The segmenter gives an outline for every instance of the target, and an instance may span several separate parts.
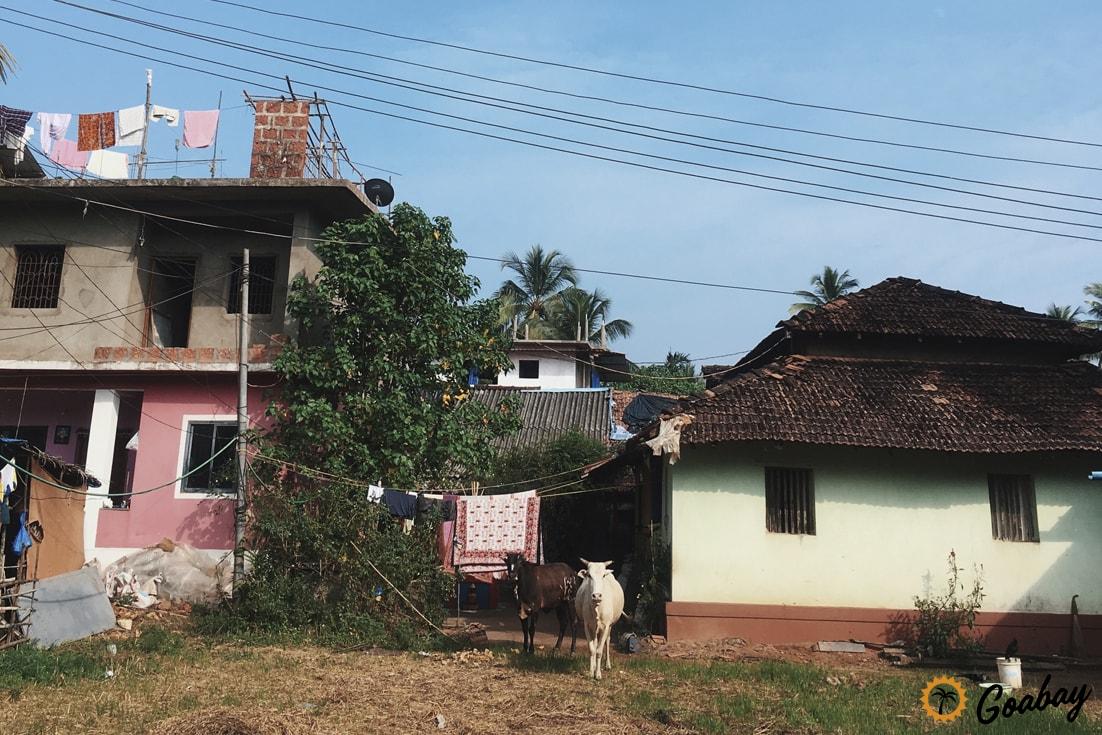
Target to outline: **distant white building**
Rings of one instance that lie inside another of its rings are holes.
[[[589,342],[568,340],[514,340],[508,355],[513,366],[490,381],[483,375],[483,381],[502,386],[542,389],[570,389],[599,387],[604,383],[620,382],[627,378],[628,367],[624,354],[593,347]]]

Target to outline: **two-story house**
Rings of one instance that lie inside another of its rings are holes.
[[[289,284],[297,275],[313,276],[320,267],[313,242],[332,221],[361,216],[373,209],[361,190],[346,180],[287,178],[128,180],[106,181],[34,178],[5,180],[0,187],[0,435],[18,436],[102,479],[110,498],[89,496],[84,502],[84,557],[105,563],[165,538],[220,554],[232,546],[239,349],[239,277],[243,247],[250,249],[249,421],[260,422],[276,382],[269,363],[283,336],[295,333],[285,311]]]

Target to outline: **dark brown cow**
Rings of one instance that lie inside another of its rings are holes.
[[[528,653],[534,653],[534,639],[539,612],[555,609],[559,622],[559,636],[553,650],[559,650],[568,625],[572,631],[571,654],[575,651],[577,635],[577,619],[573,602],[579,581],[573,568],[564,563],[538,564],[528,562],[519,554],[511,554],[505,558],[509,578],[513,582],[524,639],[524,650]]]

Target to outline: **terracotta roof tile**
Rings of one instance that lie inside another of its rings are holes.
[[[714,397],[691,400],[683,409],[696,418],[681,440],[689,444],[758,440],[957,452],[998,453],[1069,450],[1102,451],[1102,370],[1080,361],[1048,365],[942,363],[792,355],[737,375],[714,389]]]
[[[814,310],[802,311],[777,325],[793,332],[820,334],[852,333],[886,335],[930,336],[973,339],[1007,340],[1067,346],[1081,354],[1102,350],[1102,332],[1003,303],[926,284],[914,279],[898,277],[887,279],[873,286],[834,300]]]

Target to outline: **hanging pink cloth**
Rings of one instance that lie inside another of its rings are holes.
[[[184,122],[183,145],[189,148],[205,148],[211,146],[214,140],[217,130],[220,110],[209,110],[205,111],[183,111]]]
[[[533,490],[517,494],[461,497],[457,501],[457,514],[455,528],[456,542],[454,564],[466,576],[488,575],[492,578],[503,578],[505,570],[504,557],[510,553],[519,553],[529,560],[536,561],[538,550],[539,516],[540,501]]]
[[[78,144],[74,141],[66,139],[55,140],[49,158],[55,163],[70,169],[79,170],[86,169],[91,152],[78,150]]]

